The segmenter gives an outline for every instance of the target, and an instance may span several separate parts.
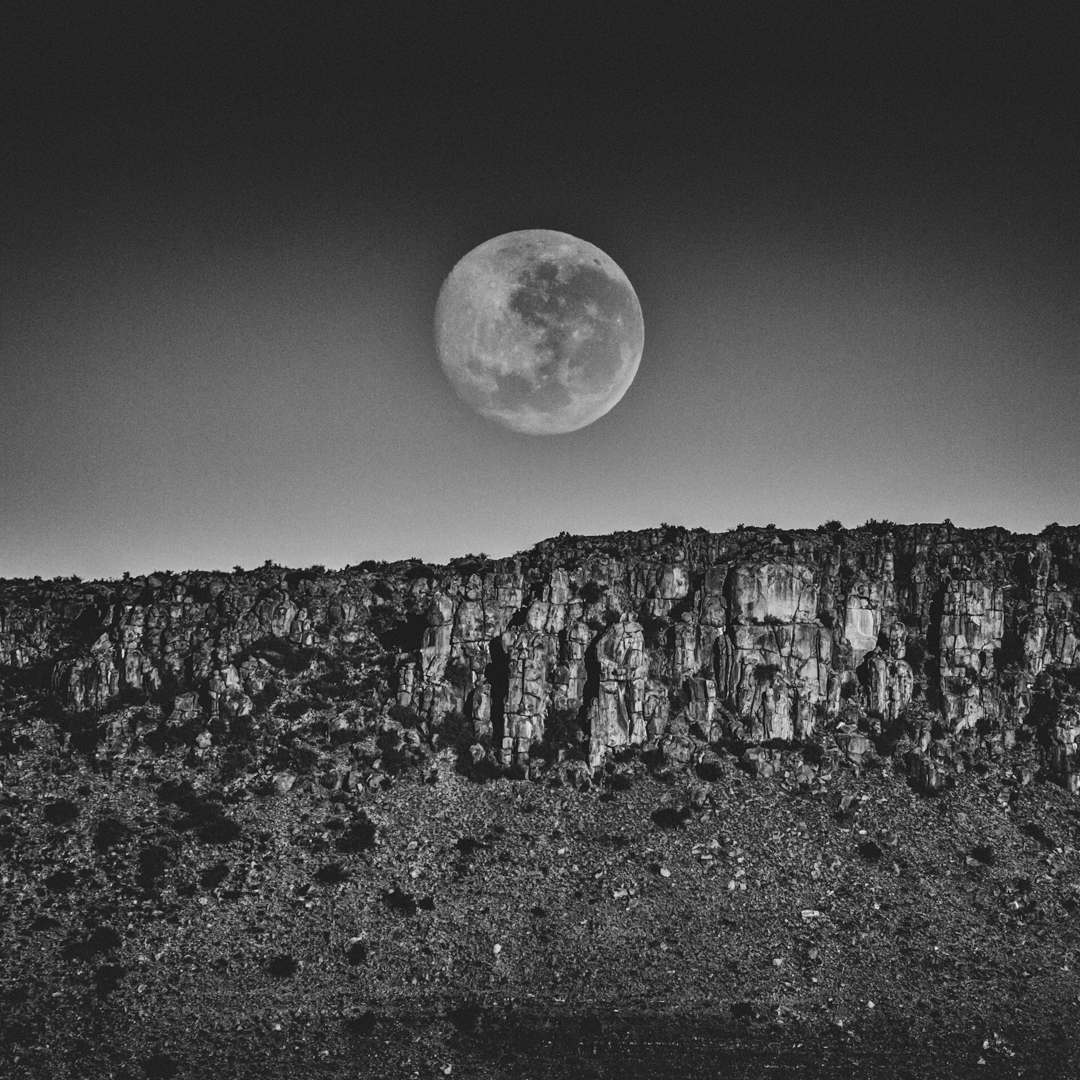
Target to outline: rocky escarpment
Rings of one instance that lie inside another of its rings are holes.
[[[832,525],[813,530],[741,529],[724,534],[670,527],[601,537],[558,536],[510,559],[468,556],[441,567],[410,561],[292,572],[270,564],[254,571],[167,573],[108,582],[12,581],[0,586],[0,672],[7,711],[48,700],[62,738],[75,730],[103,755],[173,731],[190,740],[194,753],[213,754],[238,732],[316,720],[329,746],[355,742],[374,727],[382,741],[366,768],[412,746],[452,738],[478,763],[524,770],[570,762],[584,776],[623,747],[648,746],[670,763],[698,762],[720,745],[738,750],[750,770],[769,770],[773,752],[789,743],[815,747],[806,767],[827,769],[831,758],[861,763],[891,752],[919,785],[934,791],[953,770],[977,760],[1000,760],[1018,740],[1036,742],[1045,772],[1074,791],[1080,789],[1080,527],[1049,527],[1037,536],[936,525],[873,523],[851,531]]]

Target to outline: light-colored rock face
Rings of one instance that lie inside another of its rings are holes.
[[[896,621],[890,627],[887,634],[889,655],[893,660],[902,660],[906,654],[907,628],[903,623]]]
[[[914,677],[910,664],[881,653],[872,653],[865,662],[866,705],[871,714],[893,722],[904,713],[911,701],[914,689]]]
[[[955,657],[967,659],[981,652],[991,652],[1000,645],[1004,627],[1003,591],[979,581],[961,580],[951,582],[945,592],[941,627],[942,647]]]
[[[813,571],[810,567],[786,563],[737,564],[730,573],[728,580],[732,619],[737,623],[752,624],[808,622],[815,618],[818,604],[818,588]]]
[[[627,745],[641,745],[646,735],[644,710],[647,667],[644,652],[644,636],[642,627],[627,614],[610,627],[595,644],[595,653],[599,671],[598,693],[590,712],[590,758],[595,765],[609,749]]]
[[[508,660],[509,674],[509,688],[505,703],[504,732],[501,750],[505,761],[527,757],[531,744],[542,737],[551,698],[548,671],[552,658],[552,640],[543,629],[543,620],[538,611],[547,605],[535,604],[530,609],[530,615],[537,614],[525,629],[507,630],[502,636],[502,648]]]
[[[666,563],[659,566],[646,567],[633,583],[633,593],[641,602],[642,610],[653,616],[660,617],[669,615],[679,602],[688,597],[690,589],[689,574],[686,567],[680,563]]]
[[[690,616],[687,616],[673,628],[674,642],[674,665],[676,673],[680,676],[690,676],[696,674],[702,665],[702,651],[699,647],[700,641],[699,628]]]
[[[954,731],[973,729],[983,718],[996,716],[1000,710],[999,697],[993,684],[995,651],[1000,648],[1004,631],[1004,595],[1001,589],[972,578],[949,581],[945,589],[940,627],[940,686],[945,717]]]
[[[828,683],[832,649],[832,633],[817,620],[820,592],[811,567],[794,563],[736,565],[729,571],[725,586],[730,599],[730,622],[722,636],[715,641],[716,677],[724,699],[741,715],[749,719],[753,737],[765,740],[803,738],[812,734],[819,716],[828,708]]]
[[[881,623],[881,613],[869,598],[852,593],[847,599],[843,632],[845,638],[850,645],[857,661],[876,647]]]
[[[689,577],[686,567],[680,564],[665,564],[658,576],[655,589],[656,598],[666,600],[679,600],[685,598],[689,592]]]

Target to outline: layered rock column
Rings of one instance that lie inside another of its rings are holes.
[[[549,667],[554,659],[551,637],[545,628],[552,606],[544,601],[536,601],[529,607],[525,627],[506,631],[502,636],[502,648],[508,660],[509,672],[509,686],[505,706],[501,753],[504,762],[527,759],[532,742],[542,737],[551,696],[548,674]]]
[[[815,728],[818,703],[828,699],[828,681],[832,644],[832,633],[817,620],[819,592],[814,570],[806,565],[793,562],[736,564],[729,574],[726,587],[729,598],[729,626],[717,643],[717,679],[726,698],[740,715],[751,718],[753,738],[760,741],[783,740],[809,736]]]
[[[986,716],[996,717],[1000,709],[994,685],[994,653],[1001,645],[1004,628],[1004,605],[1002,589],[974,579],[951,580],[945,587],[940,632],[940,685],[945,721],[956,732],[973,728]]]
[[[907,631],[903,624],[898,622],[890,627],[887,636],[887,645],[870,653],[865,659],[861,671],[866,692],[866,706],[871,715],[893,722],[904,713],[911,701],[914,689],[914,673],[905,659]]]
[[[599,675],[597,697],[590,707],[590,764],[597,764],[609,749],[627,745],[640,745],[646,738],[644,709],[647,668],[644,651],[644,636],[642,626],[629,614],[625,614],[600,637],[595,646]]]

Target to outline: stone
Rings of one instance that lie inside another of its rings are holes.
[[[191,691],[177,696],[174,700],[171,712],[168,719],[170,724],[183,724],[188,723],[199,718],[202,714],[197,695]]]
[[[766,778],[774,775],[776,768],[770,750],[757,746],[752,746],[745,750],[740,760],[741,767],[752,776],[759,778]]]
[[[1048,726],[1047,733],[1048,745],[1044,754],[1048,774],[1073,794],[1080,793],[1080,705],[1061,708],[1053,724]]]
[[[910,751],[906,758],[907,775],[916,789],[927,794],[937,794],[945,787],[945,774],[939,765],[920,751]]]
[[[284,795],[290,792],[295,784],[297,778],[294,773],[286,772],[278,772],[272,779],[271,783],[273,791],[276,795]]]
[[[709,748],[704,751],[696,766],[697,775],[703,780],[713,782],[723,779],[726,772],[724,760],[715,750]]]
[[[888,650],[874,651],[867,656],[859,670],[859,676],[864,688],[866,705],[869,712],[892,723],[903,716],[912,700],[914,689],[914,676],[910,665],[902,659],[896,659],[891,646]]]
[[[666,735],[660,741],[660,747],[665,763],[672,765],[686,765],[691,761],[695,746],[689,738],[676,735]]]

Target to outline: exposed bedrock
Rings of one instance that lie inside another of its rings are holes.
[[[353,681],[366,709],[408,709],[433,732],[451,721],[501,763],[524,763],[555,726],[580,735],[581,753],[594,765],[620,747],[731,735],[757,745],[810,739],[838,727],[856,707],[875,730],[907,724],[915,755],[911,768],[931,789],[936,781],[935,741],[974,735],[992,737],[1007,748],[1025,726],[1037,730],[1049,772],[1075,790],[1080,780],[1080,527],[1051,526],[1037,537],[940,525],[869,524],[858,530],[739,529],[722,535],[673,527],[596,537],[559,536],[508,560],[469,556],[442,568],[411,561],[291,571],[269,564],[252,572],[161,574],[110,582],[20,581],[0,584],[0,675],[12,685],[47,687],[64,709],[100,711],[128,700],[157,699],[184,721],[231,721],[256,714],[275,672],[334,662]]]

